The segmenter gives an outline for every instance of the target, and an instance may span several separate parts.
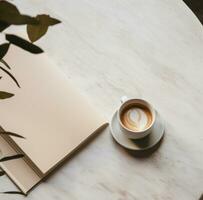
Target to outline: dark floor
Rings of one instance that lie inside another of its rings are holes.
[[[203,25],[203,0],[183,0],[190,8],[195,14],[199,19]]]

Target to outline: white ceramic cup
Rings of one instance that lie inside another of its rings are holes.
[[[146,101],[142,99],[130,99],[124,96],[124,97],[121,98],[121,103],[122,103],[118,111],[118,119],[120,126],[121,130],[128,138],[133,139],[140,139],[146,137],[151,131],[154,126],[154,125],[156,118],[156,112],[154,108],[153,108],[151,104]],[[121,115],[123,111],[124,110],[131,105],[135,105],[136,104],[140,104],[148,108],[152,115],[152,121],[151,123],[146,129],[138,131],[132,130],[124,126],[121,120]]]

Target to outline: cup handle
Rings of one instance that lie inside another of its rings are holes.
[[[128,100],[129,98],[126,96],[122,96],[120,100],[120,101],[122,104]]]

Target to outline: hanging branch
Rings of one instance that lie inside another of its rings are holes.
[[[20,89],[20,86],[18,82],[14,76],[8,71],[2,67],[0,65],[0,69],[6,73],[16,84]]]
[[[5,65],[8,69],[12,69],[11,68],[5,60],[1,59],[0,62]]]
[[[11,3],[5,0],[4,1],[0,0],[0,32],[2,32],[6,29],[12,25],[27,25],[27,34],[30,41],[28,41],[18,36],[11,34],[6,34],[5,36],[8,43],[0,44],[0,61],[7,69],[1,66],[0,65],[0,69],[5,73],[14,81],[16,85],[20,88],[18,81],[16,79],[9,71],[12,68],[8,64],[3,58],[7,53],[11,44],[23,49],[31,53],[38,54],[44,51],[39,47],[32,43],[38,40],[45,35],[49,27],[57,24],[62,22],[57,19],[53,18],[48,15],[42,14],[35,16],[37,17],[28,16],[30,15],[21,14],[17,7]],[[25,156],[22,154],[15,155],[4,157],[0,159],[0,162],[5,162],[10,160],[23,158]],[[7,131],[0,131],[0,135],[7,135],[24,139],[24,137],[15,133]],[[0,91],[0,99],[5,99],[10,98],[14,96],[14,94],[3,91]],[[17,191],[7,191],[5,192],[0,192],[4,194],[15,194],[24,195],[24,193]],[[5,171],[0,168],[0,176],[5,175]],[[0,76],[1,81],[2,76]]]

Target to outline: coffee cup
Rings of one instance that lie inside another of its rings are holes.
[[[153,129],[156,117],[156,112],[152,105],[148,102],[142,99],[129,99],[126,97],[122,97],[121,99],[121,103],[122,103],[118,111],[118,119],[120,126],[121,131],[130,139],[140,139],[146,137],[151,131]]]

